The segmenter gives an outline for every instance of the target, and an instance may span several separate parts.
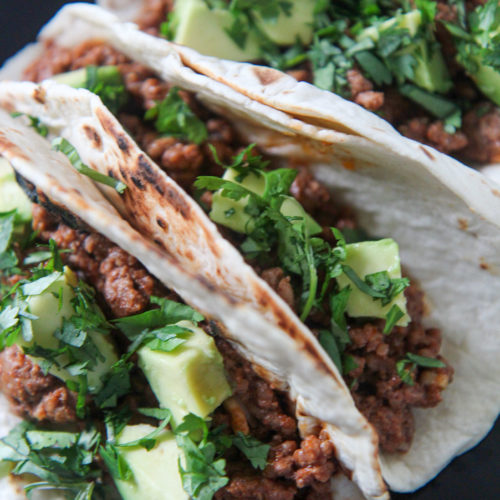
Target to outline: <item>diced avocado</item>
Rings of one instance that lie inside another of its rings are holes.
[[[284,215],[290,217],[299,217],[303,219],[303,221],[299,220],[293,221],[294,224],[300,224],[304,221],[309,231],[309,235],[314,235],[322,232],[321,226],[308,214],[307,214],[302,206],[296,199],[291,196],[287,196],[283,202],[280,208],[280,212]]]
[[[422,39],[418,43],[413,49],[411,53],[416,58],[416,63],[412,80],[418,86],[432,92],[444,93],[451,89],[453,85],[448,72],[447,67],[441,52],[438,48],[432,46],[426,40]],[[407,13],[398,15],[383,22],[378,26],[372,26],[365,29],[358,35],[357,40],[360,41],[366,38],[371,38],[375,43],[380,39],[380,33],[394,26],[400,28],[406,28],[411,36],[414,37],[422,23],[422,13],[418,10],[414,10]]]
[[[248,203],[248,196],[239,200],[235,200],[222,196],[220,192],[216,192],[213,196],[210,217],[213,221],[240,233],[251,233],[254,228],[252,216],[246,213],[244,209]],[[305,222],[308,228],[310,236],[322,232],[321,226],[307,213],[296,199],[290,196],[286,196],[279,210],[283,215],[291,217],[300,217],[303,219],[292,222],[298,224]],[[231,181],[244,187],[260,196],[264,194],[266,187],[266,183],[265,176],[250,172],[240,183],[237,179],[239,173],[233,169],[227,169],[222,178]]]
[[[80,69],[51,76],[52,80],[58,83],[67,85],[74,88],[86,88],[87,82],[87,68],[82,68]],[[116,75],[119,74],[116,66],[101,66],[96,68],[96,76],[99,81],[106,82],[109,80],[114,83],[116,79]]]
[[[383,271],[387,271],[390,278],[401,278],[401,270],[399,252],[399,247],[393,239],[383,239],[378,241],[368,241],[346,245],[346,257],[345,264],[351,267],[361,279],[370,274]],[[359,290],[346,275],[342,274],[337,280],[341,290],[350,284],[351,290],[346,310],[347,314],[352,317],[369,317],[384,318],[393,305],[397,305],[405,314],[396,324],[400,326],[406,326],[410,319],[406,311],[406,299],[403,292],[396,296],[392,302],[384,306],[377,300]]]
[[[250,61],[258,58],[260,54],[258,35],[254,32],[250,32],[242,50],[226,32],[235,19],[229,10],[216,8],[210,9],[203,0],[177,0],[174,7],[175,16],[173,24],[176,30],[174,40],[175,42],[192,48],[206,55],[238,61]],[[282,12],[275,23],[262,19],[259,15],[255,16],[257,26],[274,42],[281,45],[293,44],[298,36],[305,43],[310,43],[313,33],[313,17],[315,0],[291,0],[291,15],[287,16]]]
[[[447,93],[453,86],[448,70],[441,51],[437,48],[430,47],[424,39],[418,44],[418,48],[414,53],[417,63],[414,69],[414,74],[412,79],[418,86],[431,92]]]
[[[213,196],[210,217],[213,221],[238,232],[249,233],[254,229],[252,215],[247,214],[244,210],[248,203],[248,196],[239,200],[235,200],[222,196],[220,192],[216,192]],[[265,177],[256,173],[251,172],[244,178],[242,182],[238,182],[235,178],[239,175],[237,171],[233,169],[227,169],[223,175],[223,179],[239,184],[260,196],[264,194],[265,190]]]
[[[257,14],[259,28],[265,33],[270,40],[279,45],[291,45],[295,43],[298,36],[303,44],[309,44],[312,40],[313,34],[314,11],[316,0],[289,0],[290,6],[290,16],[281,13],[276,22],[265,21]]]
[[[184,491],[178,465],[181,452],[177,445],[175,437],[172,432],[165,430],[160,436],[155,447],[149,451],[142,447],[117,448],[118,452],[128,465],[133,474],[132,478],[128,480],[122,480],[114,478],[115,483],[119,492],[124,500],[144,500],[148,499],[161,500],[189,500],[189,495]],[[131,426],[126,426],[116,439],[119,444],[135,441],[146,436],[154,431],[155,427],[144,424]]]
[[[360,41],[366,38],[371,38],[375,43],[380,39],[380,33],[396,25],[399,28],[406,28],[411,36],[415,35],[422,22],[422,16],[420,10],[412,10],[410,12],[393,17],[381,23],[377,26],[371,26],[366,28],[357,36],[357,40]]]
[[[74,314],[72,301],[75,297],[74,288],[78,280],[72,271],[66,267],[64,274],[39,295],[27,297],[29,312],[39,318],[32,321],[33,335],[33,341],[28,345],[35,344],[48,349],[54,349],[58,348],[59,340],[52,334],[63,325],[63,319],[70,319]],[[103,334],[96,332],[87,332],[99,351],[105,359],[97,361],[96,365],[88,373],[89,388],[98,390],[102,383],[100,379],[118,359],[116,352],[111,342]],[[77,379],[68,374],[63,368],[53,367],[48,372],[63,380]],[[67,363],[68,359],[66,355],[61,355],[58,361],[62,364]],[[37,363],[37,357],[31,358]],[[59,299],[61,293],[63,298]],[[27,345],[21,341],[20,344]]]
[[[16,223],[20,223],[29,222],[32,217],[32,213],[31,202],[16,181],[14,172],[8,161],[0,157],[0,212],[7,212],[16,209]]]
[[[469,75],[474,81],[483,94],[493,101],[496,105],[500,106],[500,72],[493,67],[482,64],[480,57],[476,57],[475,61],[477,65],[477,71],[474,73]]]
[[[233,24],[233,16],[228,10],[218,9],[211,10],[203,0],[177,0],[175,6],[175,17],[176,27],[175,42],[192,48],[203,54],[220,58],[238,61],[246,61],[258,58],[259,54],[259,47],[254,33],[248,36],[244,49],[239,48],[226,31]]]
[[[182,321],[177,324],[193,331],[187,338],[186,342],[170,352],[154,351],[145,345],[138,350],[139,364],[146,376],[151,387],[159,402],[161,407],[170,409],[175,423],[180,423],[185,415],[192,413],[204,418],[214,411],[221,403],[231,395],[231,389],[226,379],[222,357],[216,347],[213,339],[200,328],[188,321]]]

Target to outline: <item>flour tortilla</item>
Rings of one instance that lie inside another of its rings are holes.
[[[444,393],[444,402],[435,409],[416,411],[416,436],[408,454],[381,456],[384,478],[395,491],[411,491],[426,483],[454,457],[475,445],[488,432],[500,409],[500,307],[500,191],[494,182],[430,148],[401,137],[383,121],[359,107],[309,85],[295,83],[267,68],[216,60],[139,32],[133,24],[120,24],[112,15],[85,4],[65,8],[43,31],[40,39],[54,39],[68,47],[96,34],[137,61],[149,66],[167,80],[195,93],[203,103],[226,116],[252,142],[274,157],[305,162],[339,199],[354,207],[362,225],[372,234],[392,237],[399,242],[402,260],[409,274],[419,281],[428,298],[428,324],[442,328],[444,339],[442,352],[455,368],[455,380]],[[258,310],[262,322],[276,322],[278,315],[286,320],[281,331],[299,331],[306,339],[306,330],[284,303],[244,263],[232,247],[215,231],[209,220],[194,206],[195,225],[183,221],[181,206],[155,189],[171,181],[155,169],[154,180],[134,195],[140,209],[128,214],[129,220],[179,258],[180,265],[195,271],[214,287],[242,302],[253,315]],[[120,153],[107,147],[101,152],[86,140],[78,124],[78,110],[55,86],[41,85],[49,97],[44,104],[35,101],[34,87],[6,84],[0,85],[0,106],[15,105],[17,109],[39,117],[80,148],[84,161],[127,182],[117,167]],[[377,495],[376,481],[365,481],[365,473],[373,473],[372,454],[349,456],[349,446],[340,434],[350,435],[350,421],[338,414],[348,410],[337,408],[334,421],[339,433],[333,437],[340,457],[354,472],[354,479],[368,497]],[[169,234],[162,232],[153,219],[162,214],[171,222]],[[328,364],[339,389],[338,397],[344,399],[346,388],[332,364]],[[109,138],[122,132],[100,122]],[[132,160],[128,176],[141,173]],[[15,74],[16,59],[6,66],[11,75]],[[224,323],[233,333],[231,311]],[[305,391],[317,390],[318,384],[313,380]],[[318,399],[318,410],[326,411],[325,404]],[[252,76],[256,78],[238,79],[238,75]]]

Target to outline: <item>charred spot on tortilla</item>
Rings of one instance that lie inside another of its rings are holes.
[[[491,270],[491,266],[483,259],[481,259],[479,267],[483,270],[489,271]]]
[[[29,161],[30,159],[19,147],[6,138],[4,134],[0,130],[0,153],[10,151],[14,155],[19,158],[25,161]]]
[[[191,215],[191,209],[189,205],[185,199],[172,187],[168,187],[165,194],[168,201],[171,206],[185,219],[190,219]]]
[[[253,72],[257,77],[262,85],[266,86],[271,84],[281,79],[284,76],[281,72],[271,68],[265,68],[256,66],[252,68]]]
[[[141,190],[145,190],[146,188],[146,187],[142,181],[138,178],[134,176],[131,176],[131,179],[133,183],[137,188]]]
[[[458,220],[458,224],[460,229],[465,231],[468,229],[469,225],[467,220],[463,218],[459,218]]]
[[[121,165],[119,166],[120,174],[121,174],[123,179],[126,180],[128,180],[128,173],[126,169],[122,166]]]
[[[92,127],[88,125],[84,125],[83,129],[87,137],[92,143],[93,146],[98,149],[101,149],[102,145],[102,140],[100,136],[96,130]]]
[[[129,142],[127,138],[123,135],[122,134],[118,134],[114,137],[116,138],[119,149],[128,155],[129,153]]]
[[[168,231],[168,223],[159,217],[157,217],[156,221],[159,227],[160,227],[166,231]]]
[[[145,155],[141,153],[137,159],[137,163],[139,170],[141,174],[147,182],[152,185],[156,185],[159,180],[159,176],[152,167],[149,160]]]
[[[428,149],[428,148],[425,147],[421,145],[419,147],[429,159],[434,160],[436,159]]]
[[[41,104],[45,104],[46,100],[46,92],[43,88],[38,86],[39,87],[36,87],[34,91],[33,96],[36,101]]]

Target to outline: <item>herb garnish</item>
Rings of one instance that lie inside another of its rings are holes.
[[[179,88],[173,87],[169,92],[163,101],[157,102],[155,106],[147,111],[145,115],[145,120],[155,120],[155,127],[157,131],[166,136],[172,136],[187,140],[196,144],[200,144],[207,139],[208,133],[205,125],[193,112],[188,105],[179,94]]]
[[[30,126],[36,130],[38,134],[42,136],[43,137],[47,137],[49,130],[47,126],[43,124],[39,118],[19,112],[15,112],[10,115],[15,118],[16,118],[20,116],[26,116],[30,121]]]
[[[127,104],[128,100],[128,96],[121,73],[116,66],[104,66],[100,67],[94,66],[86,66],[86,79],[83,88],[87,89],[100,97],[106,107],[115,115],[121,108]]]
[[[13,463],[12,473],[16,475],[31,474],[42,480],[25,486],[26,494],[30,497],[31,492],[37,489],[49,489],[73,495],[73,499],[84,500],[96,498],[93,493],[97,494],[100,498],[105,498],[105,492],[102,480],[102,471],[94,461],[100,442],[100,435],[93,427],[80,433],[60,432],[37,429],[32,423],[22,422],[11,431],[7,436],[0,440],[0,460]]]
[[[338,243],[334,248],[324,239],[310,234],[310,227],[304,217],[286,216],[280,210],[283,202],[290,197],[290,189],[296,175],[296,170],[282,168],[265,172],[268,163],[255,153],[251,144],[236,157],[231,165],[223,165],[213,151],[215,161],[220,165],[237,173],[234,182],[225,178],[206,176],[197,178],[195,188],[217,191],[219,195],[236,201],[245,199],[244,213],[251,216],[245,226],[246,237],[239,247],[250,259],[255,259],[264,267],[272,265],[269,254],[276,251],[278,264],[292,280],[292,285],[300,290],[301,311],[300,319],[305,322],[313,309],[321,311],[328,305],[330,313],[330,329],[319,331],[319,341],[342,373],[343,367],[342,356],[346,346],[350,343],[346,320],[346,308],[351,291],[350,287],[339,289],[336,279],[344,273],[359,290],[385,306],[391,303],[409,284],[408,278],[391,278],[387,271],[369,274],[362,279],[346,263],[346,244],[344,236],[335,228],[330,228]],[[265,182],[264,193],[260,195],[239,184],[250,174],[262,177]],[[388,334],[405,313],[395,305],[387,312],[384,333]]]
[[[183,321],[189,321],[196,324],[205,318],[189,306],[163,298],[153,296],[150,303],[161,307],[149,310],[143,313],[119,319],[113,321],[132,343],[128,350],[127,358],[140,347],[144,345],[156,351],[170,352],[184,343],[191,332],[188,328],[174,324]]]
[[[121,194],[124,192],[127,187],[124,183],[111,177],[92,169],[83,163],[77,151],[72,144],[65,139],[60,137],[52,140],[52,145],[53,149],[66,155],[75,169],[82,174],[99,183],[112,187]]]
[[[413,375],[415,372],[417,366],[428,368],[445,368],[446,364],[442,361],[438,359],[414,354],[407,352],[406,357],[396,363],[396,370],[398,375],[405,384],[412,386],[414,385],[414,380]]]

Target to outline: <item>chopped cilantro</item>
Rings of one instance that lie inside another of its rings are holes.
[[[116,66],[86,66],[86,79],[84,87],[100,97],[104,104],[112,113],[116,114],[121,108],[127,104],[128,96],[121,73]]]
[[[77,151],[66,139],[60,137],[52,140],[52,145],[53,149],[66,155],[75,169],[82,174],[99,183],[112,187],[121,194],[124,192],[127,187],[124,183],[104,174],[92,169],[83,163]]]
[[[387,335],[390,334],[393,328],[396,324],[405,314],[395,303],[389,311],[386,316],[386,323],[384,327],[383,333]]]
[[[163,135],[176,137],[187,140],[196,144],[200,144],[207,139],[208,133],[205,125],[193,112],[179,94],[179,88],[173,87],[163,101],[157,102],[155,106],[147,111],[145,115],[145,120],[155,120],[155,128]]]
[[[184,320],[192,322],[196,324],[204,319],[202,315],[187,305],[163,298],[151,297],[151,303],[161,306],[159,308],[150,310],[140,314],[118,319],[114,321],[118,328],[133,342],[129,348],[129,356],[144,344],[153,350],[166,352],[170,352],[184,343],[191,332],[188,328],[174,324]]]
[[[414,379],[413,375],[415,372],[417,366],[428,368],[443,368],[447,365],[442,361],[438,359],[424,356],[422,356],[407,352],[406,357],[396,363],[396,370],[398,375],[404,383],[411,386],[414,385]]]
[[[262,470],[266,468],[268,455],[271,447],[267,444],[262,443],[254,437],[246,435],[240,432],[233,438],[233,443],[245,456],[250,462],[253,468]]]
[[[0,460],[13,463],[12,474],[17,475],[29,474],[39,478],[39,482],[32,483],[24,488],[29,497],[32,490],[40,489],[49,489],[60,492],[66,495],[70,494],[79,499],[91,498],[92,492],[96,492],[96,497],[105,498],[105,490],[102,479],[102,471],[95,461],[100,442],[100,434],[93,428],[77,433],[43,430],[36,428],[32,423],[22,422],[11,431],[7,436],[0,440]]]
[[[37,133],[43,137],[47,137],[49,130],[47,126],[43,124],[39,118],[29,115],[25,115],[24,113],[16,112],[11,114],[12,117],[16,118],[20,116],[25,116],[29,119],[30,123],[30,126],[35,129]]]

